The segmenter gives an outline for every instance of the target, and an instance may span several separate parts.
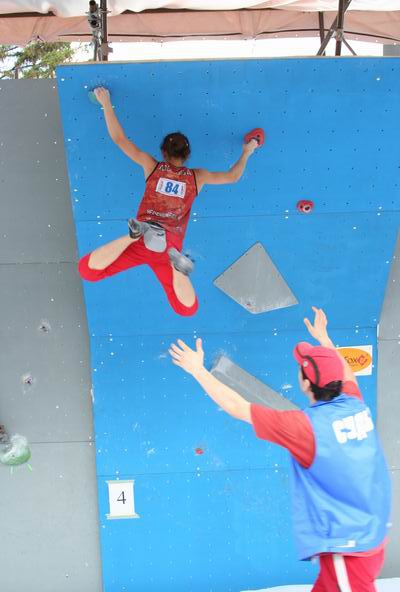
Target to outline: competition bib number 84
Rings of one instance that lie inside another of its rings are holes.
[[[186,183],[182,182],[174,181],[164,178],[160,178],[158,182],[156,187],[156,191],[165,195],[178,197],[180,198],[184,198],[186,190]]]

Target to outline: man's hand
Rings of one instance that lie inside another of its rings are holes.
[[[323,310],[315,307],[311,307],[315,314],[314,323],[311,323],[308,318],[304,318],[304,322],[311,336],[315,339],[322,345],[327,346],[332,345],[327,330],[327,325],[328,323],[327,318]]]
[[[321,346],[336,350],[335,346],[328,335],[327,328],[328,321],[324,311],[315,307],[311,307],[315,314],[315,318],[313,324],[305,317],[304,322],[310,334],[319,342]],[[355,383],[357,385],[357,380],[350,366],[340,354],[336,352],[344,366],[344,382],[350,381]]]
[[[243,154],[250,156],[258,147],[258,143],[256,139],[253,139],[249,142],[244,144],[243,147]]]
[[[193,350],[182,341],[183,340],[178,339],[176,344],[171,344],[169,351],[172,358],[172,362],[177,365],[190,374],[194,376],[204,368],[204,352],[202,346],[202,339],[196,339],[196,350]]]
[[[204,353],[201,339],[196,339],[196,350],[193,350],[185,344],[182,340],[178,339],[176,344],[171,344],[169,351],[173,363],[192,375],[198,382],[209,396],[225,411],[234,417],[241,420],[251,423],[251,416],[250,403],[232,389],[224,384],[204,368]]]
[[[96,98],[103,107],[111,103],[110,94],[109,90],[103,87],[98,87],[94,89],[94,93],[96,97]]]

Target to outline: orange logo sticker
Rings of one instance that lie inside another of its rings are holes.
[[[338,348],[338,351],[343,357],[350,366],[353,372],[356,373],[366,371],[372,363],[372,355],[365,349],[358,348],[354,347],[345,347],[343,348]]]

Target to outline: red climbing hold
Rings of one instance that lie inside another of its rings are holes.
[[[297,204],[297,210],[302,213],[307,214],[311,213],[314,207],[314,205],[313,201],[309,200],[300,200]]]
[[[246,134],[244,138],[245,143],[249,143],[252,139],[255,139],[258,143],[258,147],[260,147],[264,144],[265,140],[265,133],[263,129],[261,128],[255,128]]]
[[[204,454],[204,450],[201,448],[199,447],[195,449],[195,453],[198,455],[200,455]]]

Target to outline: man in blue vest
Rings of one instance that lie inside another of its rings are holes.
[[[327,332],[327,320],[324,311],[313,307],[315,315],[314,324],[305,318],[306,329],[321,345],[313,346],[305,342],[298,343],[294,351],[294,356],[299,365],[299,386],[309,400],[310,406],[302,411],[281,411],[250,403],[207,371],[204,366],[204,354],[200,338],[196,342],[196,350],[192,350],[181,340],[171,346],[170,353],[173,362],[192,375],[216,403],[232,416],[252,424],[257,436],[287,448],[292,455],[293,477],[293,511],[296,542],[300,559],[305,560],[319,556],[320,572],[312,592],[376,592],[374,581],[382,568],[390,511],[391,488],[387,466],[370,412],[363,400],[355,377],[350,367],[336,350]]]

